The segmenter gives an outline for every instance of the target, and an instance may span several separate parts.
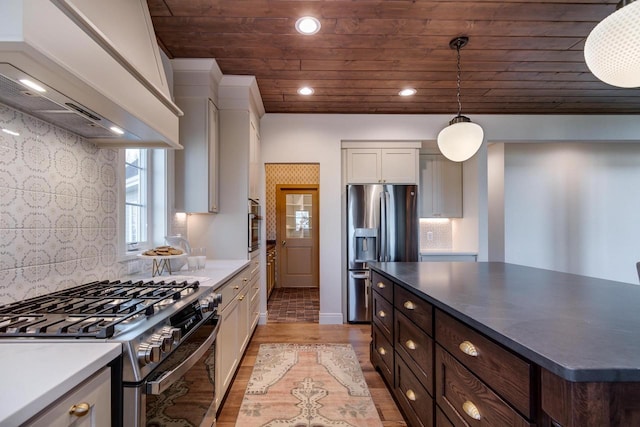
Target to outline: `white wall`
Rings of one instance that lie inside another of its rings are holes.
[[[640,145],[619,143],[564,143],[560,144],[505,144],[505,170],[504,174],[505,200],[505,261],[519,264],[638,284],[638,279],[635,264],[640,258]]]
[[[263,163],[287,162],[320,162],[320,323],[337,323],[342,315],[342,271],[343,247],[341,239],[344,190],[342,185],[340,144],[342,140],[435,140],[439,131],[446,126],[451,117],[442,115],[338,115],[306,114],[266,114],[261,120],[261,146]],[[521,141],[635,141],[640,140],[640,121],[637,116],[534,116],[474,115],[470,119],[482,125],[488,142]],[[464,164],[464,224],[456,230],[461,240],[456,240],[455,249],[477,250],[481,261],[488,259],[488,225],[489,221],[487,151],[486,142],[477,155]]]

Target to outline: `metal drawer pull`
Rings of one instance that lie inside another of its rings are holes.
[[[237,285],[233,287],[234,290],[238,290],[239,288],[239,286]]]
[[[386,315],[385,311],[381,310],[378,312],[378,316],[382,318],[386,317]]]
[[[382,347],[381,346],[378,350],[379,354],[384,355],[386,354],[386,350]]]
[[[76,415],[74,416],[80,417],[84,416],[88,414],[90,409],[90,405],[85,402],[83,402],[72,406],[69,410],[69,414]]]
[[[414,401],[416,400],[416,396],[413,390],[409,389],[405,394],[408,399],[412,401]]]
[[[415,350],[416,348],[416,343],[411,340],[407,340],[405,344],[407,348],[412,349],[410,350]]]
[[[469,341],[464,341],[459,345],[459,349],[464,353],[468,355],[474,357],[478,357],[479,353],[477,349],[474,344],[473,344]]]
[[[481,417],[480,413],[475,405],[470,401],[465,401],[463,405],[463,409],[466,414],[470,417],[476,420],[480,420],[482,418]]]
[[[413,310],[417,307],[416,306],[412,301],[407,301],[403,304],[404,308],[405,308],[409,310]]]
[[[378,282],[377,285],[378,288],[381,289],[385,288],[387,286],[382,282]]]

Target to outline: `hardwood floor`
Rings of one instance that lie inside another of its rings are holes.
[[[259,325],[256,330],[249,345],[218,416],[217,427],[234,427],[247,383],[253,368],[260,344],[265,343],[351,343],[357,355],[374,402],[384,426],[389,427],[407,426],[394,401],[386,387],[379,373],[375,371],[369,360],[369,347],[371,338],[369,325],[323,325],[307,323],[274,323],[276,324]]]

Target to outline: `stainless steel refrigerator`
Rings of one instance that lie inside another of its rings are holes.
[[[419,225],[417,185],[366,184],[368,185],[347,185],[347,270],[347,289],[348,323],[369,322],[371,318],[370,297],[370,284],[368,263],[374,261],[418,261],[418,229]]]

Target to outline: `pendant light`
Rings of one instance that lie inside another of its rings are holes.
[[[484,134],[482,127],[477,124],[471,122],[469,118],[461,115],[460,84],[461,78],[460,55],[460,49],[468,43],[468,37],[456,37],[449,43],[450,49],[456,49],[457,53],[457,91],[458,113],[449,123],[449,125],[438,134],[437,141],[438,146],[443,155],[450,160],[457,162],[465,161],[472,157],[478,150],[483,142]]]
[[[592,73],[600,80],[613,86],[628,88],[640,87],[640,1],[628,0],[621,0],[617,6],[617,10],[602,21],[592,30],[586,40],[584,50],[585,62]]]

